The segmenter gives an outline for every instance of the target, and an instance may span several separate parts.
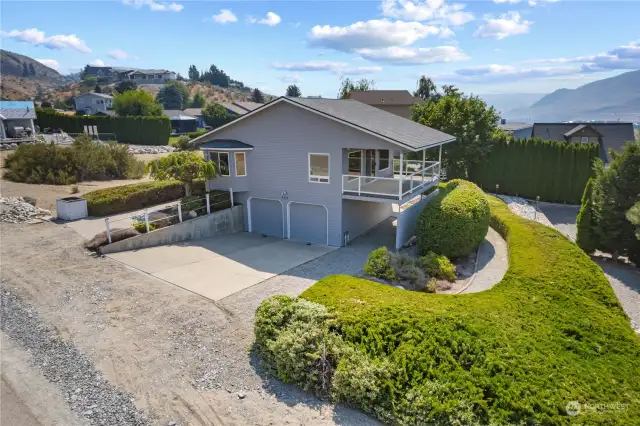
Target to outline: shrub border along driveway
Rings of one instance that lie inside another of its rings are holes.
[[[583,409],[576,420],[584,424],[614,423],[633,425],[640,416],[640,340],[630,328],[628,319],[599,267],[575,245],[554,230],[511,213],[501,201],[490,196],[493,227],[508,241],[510,266],[503,280],[490,291],[458,296],[431,295],[405,291],[353,277],[338,275],[325,278],[303,293],[301,298],[324,305],[337,317],[330,329],[369,360],[368,371],[346,365],[350,358],[337,359],[337,372],[351,367],[355,378],[350,395],[338,392],[338,399],[366,410],[385,420],[400,424],[430,423],[569,424],[573,419],[567,412],[567,404],[574,400],[586,407],[601,406],[594,410]],[[313,353],[313,348],[302,348],[303,353]]]

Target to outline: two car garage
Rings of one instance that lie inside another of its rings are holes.
[[[250,197],[247,201],[248,231],[274,237],[285,238],[300,242],[324,245],[328,245],[328,209],[323,205],[273,199]]]

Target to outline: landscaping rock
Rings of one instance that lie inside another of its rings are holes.
[[[175,151],[174,147],[170,146],[155,146],[133,145],[128,145],[128,149],[130,153],[137,154],[149,154],[170,153]]]
[[[31,204],[21,197],[0,197],[0,222],[13,223],[20,223],[29,222],[36,223],[44,218],[48,217],[52,214],[48,211],[35,207],[35,199],[29,199],[34,202]]]

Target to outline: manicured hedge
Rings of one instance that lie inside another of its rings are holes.
[[[171,132],[170,120],[167,116],[155,117],[122,117],[100,116],[72,116],[59,114],[54,111],[43,109],[37,109],[37,122],[41,129],[48,128],[59,128],[68,133],[84,133],[84,126],[96,125],[99,133],[111,133],[116,134],[117,142],[142,145],[167,145]]]
[[[303,310],[277,307],[268,299],[263,303],[274,305],[257,313],[256,338],[259,351],[265,347],[278,362],[263,358],[268,367],[287,382],[306,383],[308,389],[330,390],[333,399],[362,409],[390,424],[408,425],[419,424],[527,424],[536,425],[601,424],[636,425],[640,415],[640,339],[630,327],[629,321],[601,270],[585,253],[555,230],[512,214],[503,202],[491,197],[492,226],[506,238],[509,249],[509,268],[502,281],[489,291],[463,295],[435,295],[411,292],[353,277],[341,275],[326,277],[303,293],[301,299],[327,307],[326,313],[312,305]],[[313,311],[314,327],[291,329],[290,324],[306,324],[304,312]],[[576,418],[567,414],[567,405],[573,400],[581,404],[582,410]],[[261,314],[268,314],[272,320],[260,323]],[[286,374],[291,368],[297,372],[295,376]],[[278,305],[294,306],[286,301]]]
[[[137,210],[147,207],[178,200],[185,196],[184,184],[177,181],[152,181],[135,184],[126,185],[102,189],[83,194],[83,198],[87,199],[88,212],[90,216],[104,216]],[[199,181],[192,184],[192,190],[194,195],[204,194],[204,181]]]
[[[424,209],[419,218],[417,229],[417,243],[420,253],[424,255],[431,251],[452,258],[463,256],[471,253],[484,239],[488,230],[490,217],[490,210],[485,194],[475,184],[461,180],[452,180],[444,187]]]
[[[469,179],[488,192],[496,192],[496,184],[500,185],[497,191],[502,194],[516,195],[531,199],[538,197],[543,201],[579,204],[587,181],[592,175],[593,160],[599,157],[599,146],[595,144],[571,144],[566,142],[546,141],[539,139],[520,139],[516,140],[512,139],[497,141],[486,159],[473,166],[469,172]]]

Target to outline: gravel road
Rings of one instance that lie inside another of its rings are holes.
[[[377,423],[358,411],[325,403],[297,389],[266,377],[250,353],[253,336],[252,318],[254,310],[261,300],[275,293],[299,293],[322,275],[361,269],[371,246],[351,246],[340,256],[340,249],[330,253],[325,261],[321,258],[244,291],[215,304],[181,289],[129,269],[106,258],[94,258],[83,251],[80,237],[68,227],[51,223],[36,224],[0,224],[1,238],[3,308],[8,314],[1,326],[11,341],[33,355],[32,369],[49,377],[68,399],[67,403],[79,417],[100,425],[102,412],[121,416],[109,424],[117,424],[202,425],[335,424],[356,425]],[[30,407],[42,403],[35,397],[24,402]],[[73,373],[63,374],[58,371],[68,369]]]

